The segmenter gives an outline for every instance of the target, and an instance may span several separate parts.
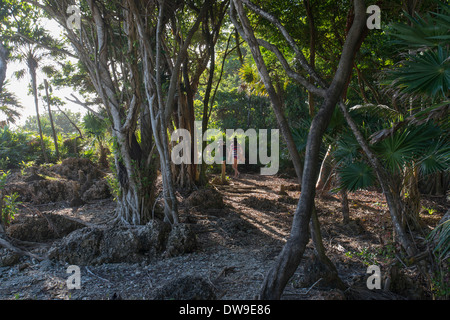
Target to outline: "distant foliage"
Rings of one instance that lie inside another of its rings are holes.
[[[4,170],[14,168],[18,168],[20,163],[32,161],[37,158],[40,147],[37,134],[20,131],[13,131],[8,127],[0,129],[0,170]]]

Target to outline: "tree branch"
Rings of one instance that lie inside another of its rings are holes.
[[[100,114],[92,109],[88,106],[90,104],[80,101],[72,92],[71,96],[75,99],[71,99],[67,97],[65,97],[65,99],[71,102],[79,105],[83,107],[89,111],[102,120],[105,120],[105,117],[104,117]]]
[[[267,20],[277,27],[287,42],[294,52],[298,61],[304,70],[316,80],[321,86],[326,88],[328,86],[323,79],[319,76],[315,70],[307,61],[304,55],[297,45],[295,41],[278,19],[269,13],[257,6],[249,0],[242,0],[242,2],[246,4],[248,8]]]
[[[305,78],[301,75],[294,71],[292,69],[282,53],[276,46],[262,39],[257,39],[259,45],[265,48],[275,54],[277,58],[282,65],[284,69],[288,76],[296,81],[306,88],[308,91],[321,97],[326,97],[326,90],[315,86]]]

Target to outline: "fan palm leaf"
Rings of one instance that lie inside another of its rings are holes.
[[[439,258],[444,258],[446,255],[450,250],[450,220],[448,220],[440,224],[429,234],[427,238],[433,240],[437,242],[435,247],[433,252],[438,253]]]
[[[412,56],[411,59],[404,63],[402,68],[392,72],[391,76],[396,79],[392,82],[398,85],[400,89],[407,93],[422,93],[433,98],[437,96],[438,94],[445,98],[448,94],[450,86],[450,68],[449,49],[439,46],[435,51],[428,50],[416,56]]]
[[[405,49],[423,48],[424,47],[432,48],[442,44],[444,46],[450,44],[450,35],[448,31],[450,27],[450,7],[448,4],[440,3],[439,7],[441,12],[427,13],[423,19],[420,15],[412,16],[405,12],[404,15],[410,20],[411,24],[405,24],[395,23],[391,25],[392,31],[389,33],[395,38],[394,42]]]
[[[375,180],[375,176],[370,166],[368,166],[365,162],[358,161],[349,164],[339,169],[338,171],[340,179],[340,187],[345,189],[349,191],[355,191],[360,189],[364,189],[372,185]]]
[[[23,109],[23,107],[16,96],[14,94],[7,90],[5,86],[4,86],[0,92],[0,113],[3,113],[6,117],[7,121],[11,123],[15,123],[16,121],[20,116],[20,114],[19,109]]]

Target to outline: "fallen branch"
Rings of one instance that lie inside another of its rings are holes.
[[[2,238],[0,238],[0,246],[15,252],[16,253],[20,255],[23,255],[28,256],[37,260],[40,261],[44,260],[45,258],[23,250],[13,245],[8,241]]]
[[[322,280],[322,278],[321,278],[315,282],[305,293],[299,293],[302,295],[307,295],[314,287],[314,286]]]
[[[89,273],[98,278],[106,282],[112,283],[111,282],[111,281],[107,279],[103,278],[99,276],[94,273],[86,266],[85,268],[88,272]]]

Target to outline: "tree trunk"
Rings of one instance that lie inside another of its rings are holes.
[[[36,111],[36,116],[40,138],[41,151],[42,151],[44,161],[48,164],[49,160],[45,150],[45,146],[43,136],[40,120],[37,91],[36,63],[33,58],[28,58],[28,62],[29,70],[31,78],[31,82],[33,93]]]
[[[260,299],[280,299],[285,286],[297,268],[309,239],[308,232],[308,226],[314,206],[315,186],[318,174],[317,164],[319,159],[319,153],[323,134],[327,127],[335,107],[341,96],[347,79],[352,67],[352,62],[360,38],[365,26],[365,7],[362,1],[355,0],[355,18],[344,46],[338,68],[331,84],[326,93],[323,104],[312,121],[308,138],[302,180],[302,193],[295,213],[290,236],[277,260],[265,278],[261,291]],[[279,106],[273,87],[258,46],[258,42],[252,32],[248,19],[245,14],[241,1],[233,0],[244,30],[246,40],[249,44],[256,63],[277,114],[282,110],[274,106]],[[233,21],[236,26],[238,21]]]
[[[308,19],[310,36],[310,64],[312,68],[315,68],[316,46],[316,30],[315,25],[314,16],[312,12],[312,7],[311,0],[304,0],[306,10]],[[314,115],[314,106],[315,108],[314,99],[314,95],[308,91],[308,97],[309,113],[312,118]],[[311,76],[309,81],[313,82],[313,78]]]
[[[1,92],[3,87],[6,76],[7,64],[7,51],[6,49],[0,41],[0,92]]]
[[[259,73],[267,91],[274,111],[279,128],[285,140],[297,177],[302,177],[303,173],[301,165],[301,160],[297,148],[293,139],[291,130],[283,112],[283,108],[280,96],[277,94],[265,63],[259,48],[258,42],[254,35],[248,19],[243,9],[241,1],[233,0],[234,5],[231,5],[230,15],[234,24],[244,39],[250,47],[252,54],[257,66]],[[237,10],[242,25],[242,29],[239,25],[236,18],[235,10]],[[301,178],[299,178],[299,183],[301,182]]]
[[[402,225],[403,205],[399,192],[396,192],[388,173],[384,169],[376,156],[370,149],[368,144],[350,115],[345,104],[341,102],[340,104],[340,108],[356,139],[363,150],[376,174],[381,186],[387,202],[396,235],[401,245],[409,256],[415,256],[415,250]]]
[[[60,158],[59,152],[58,143],[57,137],[54,125],[53,118],[51,110],[51,104],[49,95],[48,90],[48,83],[46,79],[45,78],[44,83],[47,101],[48,108],[49,118],[51,125],[53,138],[55,147],[55,151],[57,160],[61,159]]]
[[[327,151],[327,152],[323,160],[320,168],[318,180],[316,186],[316,190],[320,191],[324,191],[325,185],[332,171],[331,161],[332,161],[331,149],[331,145],[329,145]]]
[[[348,201],[348,192],[343,187],[340,192],[341,194],[342,213],[343,215],[343,223],[346,224],[350,222],[350,217]]]
[[[402,184],[403,188],[401,196],[403,200],[405,208],[404,209],[404,215],[402,218],[402,224],[404,228],[408,227],[414,230],[420,230],[420,219],[419,215],[421,206],[420,203],[420,194],[419,190],[418,185],[419,176],[418,167],[413,165],[413,166],[405,168],[404,178]]]
[[[325,269],[326,271],[327,283],[341,290],[345,290],[346,286],[340,278],[339,278],[337,270],[335,266],[329,258],[327,257],[323,243],[320,229],[320,225],[315,205],[313,205],[313,209],[312,216],[310,224],[311,234],[314,245],[316,252],[317,260],[322,266],[321,270]]]
[[[212,108],[212,105],[210,105],[210,98],[211,94],[214,75],[215,67],[215,49],[214,42],[211,35],[210,36],[209,31],[207,31],[206,42],[209,47],[210,67],[208,80],[203,103],[202,133],[202,138],[207,130],[209,119],[209,108]],[[199,180],[200,185],[206,185],[208,181],[206,177],[206,163],[204,159],[202,160],[200,173]],[[202,150],[206,149],[207,142],[202,140]]]
[[[3,214],[3,203],[4,201],[3,196],[4,198],[2,189],[1,191],[0,189],[0,235],[5,232],[3,225],[4,221]]]
[[[188,72],[188,60],[186,57],[186,60],[183,64],[182,70],[184,90],[179,89],[180,95],[178,101],[178,111],[176,121],[178,128],[185,129],[189,131],[191,138],[190,146],[192,146],[190,155],[191,163],[185,165],[184,163],[174,167],[174,177],[176,186],[185,189],[190,190],[195,187],[197,174],[197,165],[193,160],[195,156],[195,148],[196,144],[194,132],[195,128],[194,99],[195,92],[193,90],[197,88],[199,79],[193,79],[194,83],[191,84]],[[187,92],[184,95],[183,91]]]

